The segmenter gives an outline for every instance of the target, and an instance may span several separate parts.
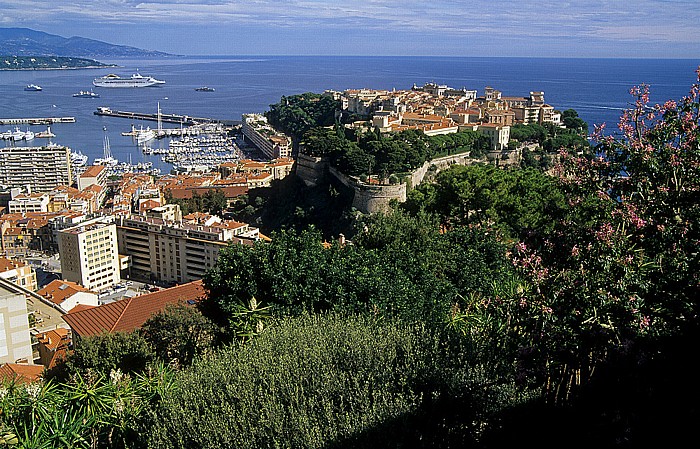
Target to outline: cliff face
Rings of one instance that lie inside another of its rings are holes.
[[[0,28],[0,55],[33,56],[51,56],[84,57],[92,58],[99,57],[163,57],[172,55],[161,52],[120,45],[115,45],[100,41],[79,37],[73,37],[67,38],[26,28]]]

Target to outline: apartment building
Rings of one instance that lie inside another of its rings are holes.
[[[291,157],[292,153],[292,149],[291,140],[285,135],[276,131],[268,123],[266,117],[260,114],[243,114],[242,129],[243,135],[270,159],[285,158]]]
[[[58,232],[58,245],[61,256],[61,269],[63,279],[77,283],[89,290],[97,292],[104,290],[120,282],[120,267],[117,240],[116,225],[105,218],[98,218]]]
[[[180,283],[189,282],[203,278],[207,270],[213,266],[218,258],[219,252],[231,242],[238,243],[251,242],[259,238],[258,229],[245,224],[228,221],[213,222],[209,225],[192,222],[172,222],[160,219],[136,215],[117,217],[117,236],[119,252],[130,256],[129,276],[135,279],[154,282],[167,282]]]
[[[79,190],[82,191],[90,190],[96,192],[97,196],[96,201],[98,207],[100,207],[104,201],[107,191],[108,172],[106,166],[98,165],[89,166],[88,169],[79,176],[77,184]]]
[[[36,291],[38,287],[37,283],[36,272],[32,266],[21,260],[2,257],[0,257],[0,277],[24,288],[31,291]]]
[[[47,212],[50,200],[48,193],[21,193],[12,196],[12,198],[8,203],[8,213],[14,213],[41,212]]]
[[[0,364],[7,363],[30,363],[32,359],[32,351],[27,308],[27,298],[31,296],[31,292],[7,280],[0,278]]]
[[[0,185],[15,187],[29,186],[32,192],[47,192],[59,185],[71,185],[73,181],[70,163],[70,149],[64,146],[53,145],[38,147],[8,147],[0,148]]]

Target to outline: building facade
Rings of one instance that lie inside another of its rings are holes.
[[[60,185],[71,185],[73,180],[70,163],[70,148],[63,146],[53,145],[38,147],[8,147],[0,148],[0,184],[12,187],[20,187],[29,186],[32,192],[47,192]]]
[[[291,140],[285,135],[276,131],[269,124],[266,117],[260,114],[243,114],[242,129],[243,135],[270,159],[285,158],[291,157],[292,153],[292,149]]]
[[[32,359],[32,351],[27,310],[27,299],[28,291],[0,277],[0,363],[30,363]]]
[[[257,229],[242,223],[222,222],[210,225],[194,223],[169,222],[162,219],[134,215],[118,217],[117,232],[119,252],[130,256],[129,277],[151,282],[180,283],[189,282],[203,278],[207,270],[213,266],[218,258],[219,252],[231,242],[241,243],[243,239],[252,241],[258,238]]]
[[[58,244],[61,257],[61,267],[63,279],[77,283],[89,290],[97,292],[104,290],[120,282],[120,272],[116,225],[101,218],[97,218],[58,232]]]

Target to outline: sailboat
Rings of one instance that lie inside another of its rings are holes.
[[[105,132],[103,143],[103,158],[96,158],[93,163],[93,165],[97,165],[114,166],[118,164],[118,160],[112,156],[110,148],[109,139],[106,132],[106,127],[102,128]]]

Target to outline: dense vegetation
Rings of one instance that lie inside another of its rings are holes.
[[[278,104],[271,104],[266,116],[270,124],[292,138],[294,150],[298,150],[298,144],[304,134],[312,128],[330,126],[338,121],[337,112],[341,110],[339,100],[334,100],[332,96],[313,93],[306,93],[298,95],[283,96]]]
[[[172,197],[170,193],[166,191],[166,202],[179,205],[183,215],[185,215],[196,212],[201,212],[219,216],[227,209],[228,203],[227,199],[223,192],[219,189],[209,189],[202,195],[195,191],[190,198],[177,199]]]
[[[456,167],[439,175],[433,185],[418,188],[407,203],[391,214],[359,218],[352,243],[323,245],[319,230],[277,232],[270,244],[228,247],[204,281],[211,294],[200,306],[204,317],[168,311],[131,340],[105,336],[126,357],[144,344],[152,351],[144,366],[123,379],[115,369],[123,358],[95,350],[81,362],[92,379],[87,385],[77,370],[67,382],[41,387],[54,393],[41,395],[32,387],[12,387],[1,394],[3,443],[42,448],[49,428],[73,447],[377,447],[571,447],[675,446],[693,435],[698,416],[698,389],[687,364],[698,336],[700,213],[700,81],[685,100],[649,107],[645,87],[633,90],[636,106],[623,117],[620,138],[597,134],[594,149],[577,148],[561,151],[552,178],[533,170]],[[122,393],[98,375],[108,370],[130,394]],[[156,368],[165,360],[177,368]],[[75,353],[92,351],[89,343]],[[207,338],[187,339],[188,332]]]
[[[390,175],[408,172],[420,167],[425,162],[434,158],[458,153],[471,152],[473,157],[477,158],[482,156],[489,146],[489,139],[475,131],[465,131],[457,133],[429,137],[420,131],[410,130],[383,135],[375,131],[362,132],[344,129],[336,126],[335,129],[323,128],[314,128],[304,134],[301,144],[306,154],[317,156],[327,156],[331,164],[345,174],[359,176],[379,175],[381,179],[388,179]]]
[[[569,109],[562,112],[562,122],[567,128],[562,128],[549,124],[540,125],[538,124],[516,124],[511,127],[510,136],[513,141],[524,143],[536,143],[547,152],[555,152],[562,148],[566,148],[572,150],[581,150],[589,147],[589,143],[587,139],[588,127],[587,123],[580,118],[575,110]]]

